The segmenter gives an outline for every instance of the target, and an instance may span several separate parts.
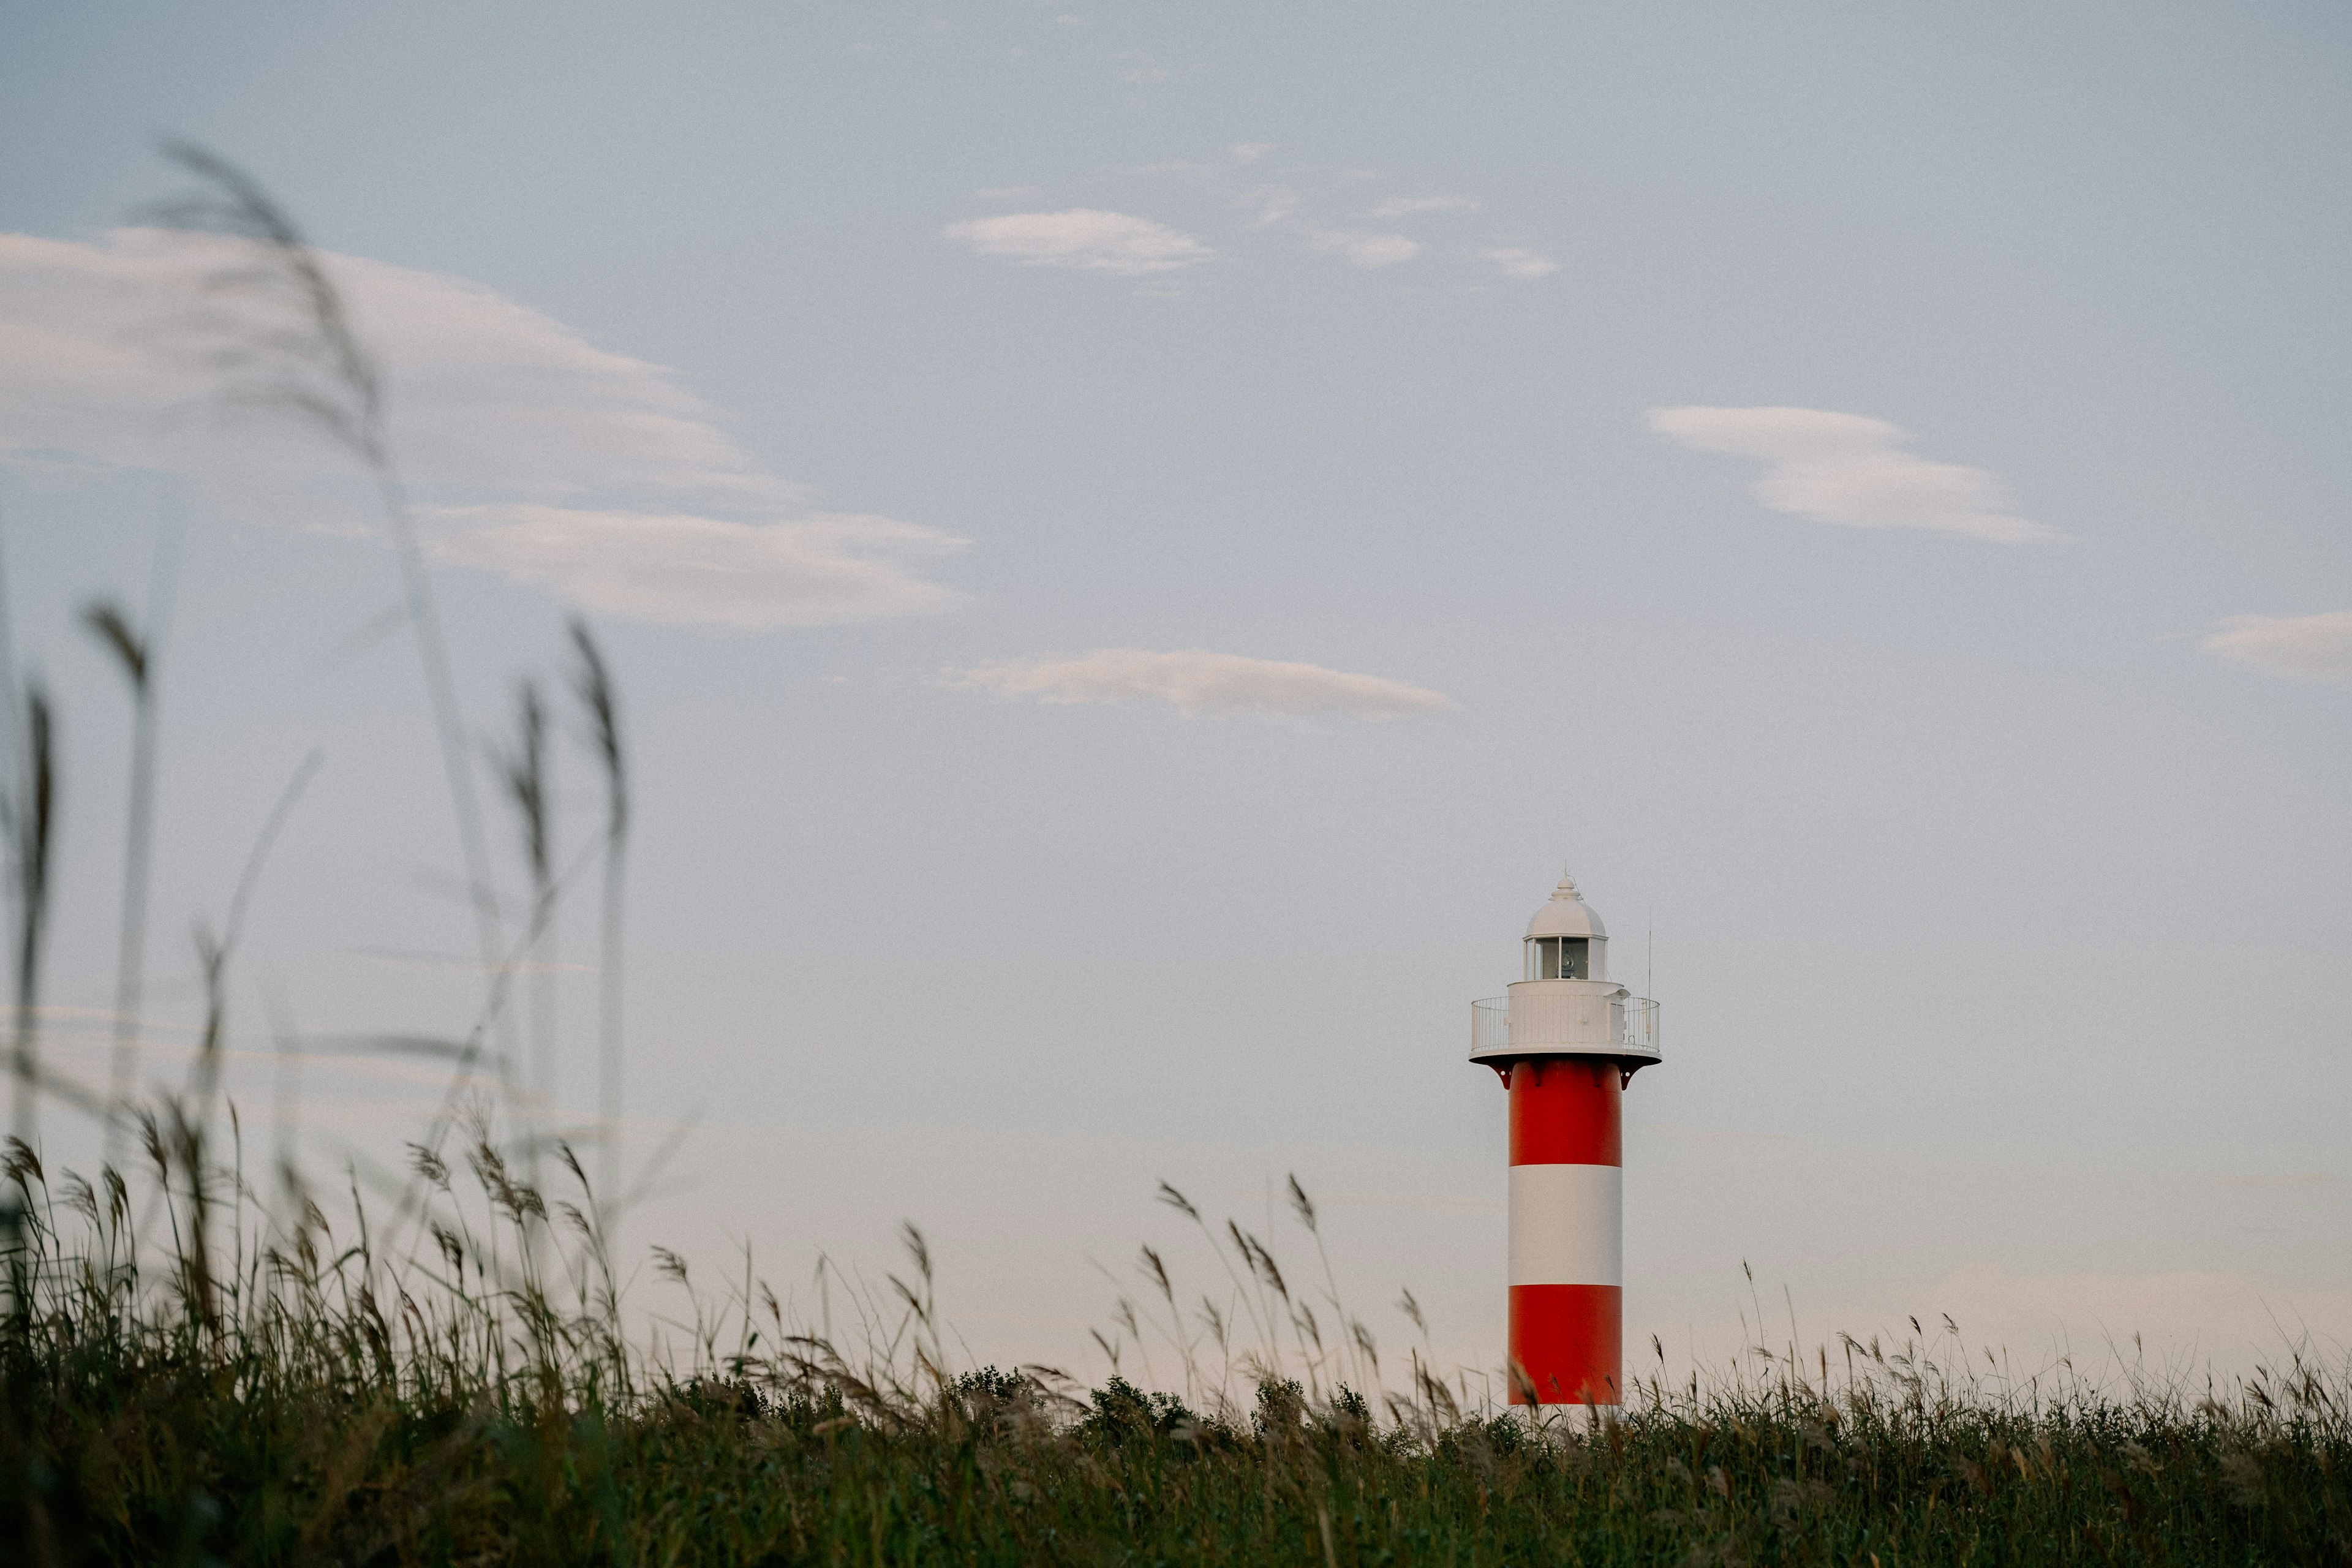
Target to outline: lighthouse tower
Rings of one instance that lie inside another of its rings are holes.
[[[1508,1208],[1508,1369],[1512,1404],[1616,1405],[1622,1402],[1622,1093],[1640,1067],[1659,1060],[1656,1005],[1609,979],[1604,925],[1567,875],[1529,922],[1524,942],[1523,975],[1504,996],[1473,1003],[1473,1060],[1495,1068],[1507,1089],[1510,1158]]]

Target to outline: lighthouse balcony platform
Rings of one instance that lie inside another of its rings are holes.
[[[1597,1056],[1639,1065],[1660,1060],[1658,1004],[1607,981],[1564,980],[1528,980],[1512,985],[1507,995],[1474,1001],[1471,1060],[1497,1062],[1534,1056]]]

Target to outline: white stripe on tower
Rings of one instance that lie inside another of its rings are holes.
[[[1610,1164],[1523,1164],[1509,1167],[1509,1284],[1514,1285],[1577,1285],[1619,1287],[1622,1284],[1622,1168]]]

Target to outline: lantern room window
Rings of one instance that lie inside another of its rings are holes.
[[[1527,980],[1589,979],[1590,939],[1582,937],[1536,937],[1526,942]]]

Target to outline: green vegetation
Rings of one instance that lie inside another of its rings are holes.
[[[1569,1410],[1538,1431],[1508,1413],[1464,1409],[1416,1361],[1412,1393],[1375,1397],[1266,1376],[1244,1403],[1208,1387],[1199,1408],[1117,1379],[1089,1392],[1046,1368],[944,1372],[922,1239],[889,1315],[865,1300],[859,1359],[792,1322],[764,1285],[714,1301],[666,1254],[664,1269],[694,1309],[690,1345],[656,1352],[626,1342],[591,1205],[555,1205],[564,1241],[485,1136],[468,1159],[480,1197],[468,1210],[445,1164],[419,1150],[415,1203],[383,1229],[416,1238],[406,1256],[390,1256],[365,1223],[340,1241],[314,1202],[295,1224],[245,1226],[214,1202],[242,1184],[216,1169],[201,1182],[152,1123],[147,1143],[168,1266],[145,1273],[125,1181],[49,1180],[20,1145],[8,1168],[7,1296],[0,1323],[0,1560],[11,1563],[2352,1563],[2352,1436],[2343,1380],[2298,1364],[2239,1385],[2226,1403],[2150,1390],[2118,1402],[2063,1389],[1998,1397],[1913,1345],[1890,1352],[1852,1343],[1758,1379],[1642,1388],[1622,1419]]]

